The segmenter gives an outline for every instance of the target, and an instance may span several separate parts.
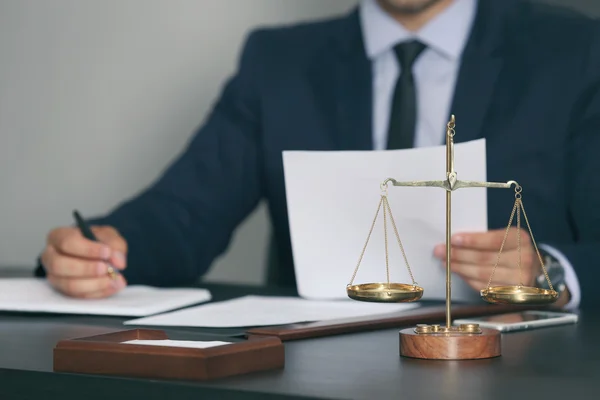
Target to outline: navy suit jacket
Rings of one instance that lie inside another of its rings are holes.
[[[195,134],[186,149],[151,187],[121,204],[108,215],[93,222],[114,225],[129,242],[128,265],[124,275],[129,282],[165,286],[194,283],[227,248],[233,232],[263,198],[268,204],[278,256],[278,285],[295,285],[285,196],[282,150],[367,150],[372,148],[372,98],[371,65],[365,54],[357,10],[342,17],[298,25],[255,30],[247,37],[236,74],[227,82],[208,117]],[[593,289],[600,276],[596,255],[600,242],[600,29],[596,23],[570,12],[517,0],[481,0],[462,61],[451,110],[457,117],[457,142],[487,138],[488,181],[516,180],[524,187],[523,200],[536,240],[556,247],[571,261],[581,282],[582,306],[600,302]],[[514,202],[513,191],[488,190],[489,229],[505,228]]]

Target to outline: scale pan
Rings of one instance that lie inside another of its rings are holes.
[[[355,300],[370,302],[385,302],[389,303],[398,302],[413,302],[419,300],[423,294],[423,288],[413,285],[397,283],[365,283],[367,284],[347,285],[347,293],[349,297]]]
[[[556,291],[524,286],[497,286],[481,290],[480,293],[482,298],[489,303],[500,304],[533,305],[542,305],[554,303],[558,298],[558,294]]]

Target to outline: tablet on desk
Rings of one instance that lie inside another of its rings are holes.
[[[492,328],[504,332],[539,328],[544,327],[576,323],[578,320],[578,314],[556,312],[540,311],[525,311],[498,315],[473,318],[458,319],[454,321],[456,325],[463,324],[478,324],[484,328]]]

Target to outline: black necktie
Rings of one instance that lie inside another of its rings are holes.
[[[395,149],[412,148],[414,140],[417,114],[416,91],[412,68],[415,61],[421,52],[425,49],[425,45],[417,41],[411,41],[397,45],[394,50],[400,66],[400,74],[396,84],[390,111],[390,118],[388,130],[388,140],[387,149]]]

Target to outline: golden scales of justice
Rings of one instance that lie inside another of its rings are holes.
[[[417,187],[437,187],[446,191],[446,326],[420,324],[413,328],[408,328],[400,331],[400,355],[408,357],[447,360],[487,358],[500,356],[500,333],[496,330],[480,328],[478,324],[466,324],[452,327],[451,312],[451,200],[452,192],[461,188],[510,188],[514,186],[515,194],[515,201],[495,265],[486,288],[480,290],[480,295],[485,301],[495,304],[530,305],[543,305],[555,302],[559,298],[551,283],[530,227],[522,200],[522,188],[515,180],[504,183],[464,181],[458,180],[454,167],[454,152],[455,116],[452,115],[446,129],[446,179],[442,181],[421,181],[399,182],[391,178],[386,179],[381,185],[382,194],[373,222],[351,279],[346,289],[349,297],[355,300],[371,302],[414,302],[422,297],[424,290],[415,280],[411,269],[387,199],[388,183],[394,186]],[[513,286],[490,286],[512,223],[516,213],[517,221],[518,249],[518,269],[521,277],[521,249],[520,242],[521,212],[522,212],[550,290],[525,286],[520,278],[520,284]],[[383,283],[375,283],[353,284],[378,216],[383,207],[383,213],[387,282]],[[408,270],[412,283],[390,283],[389,270],[387,218],[389,212],[393,230]]]

